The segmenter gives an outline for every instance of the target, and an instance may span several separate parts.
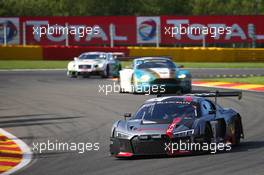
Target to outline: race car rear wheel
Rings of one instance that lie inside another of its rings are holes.
[[[114,76],[113,74],[113,78],[119,78],[120,74],[119,76],[119,71],[123,70],[122,69],[121,63],[120,65],[119,63],[117,72]]]
[[[232,139],[232,144],[234,145],[238,145],[240,143],[241,135],[241,128],[239,119],[236,119],[234,123],[234,135]]]

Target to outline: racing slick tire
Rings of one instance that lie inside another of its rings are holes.
[[[67,71],[67,76],[71,78],[77,78],[76,72],[72,71]]]
[[[120,64],[118,67],[118,74],[113,76],[113,78],[119,78],[119,71],[123,70],[122,69],[122,66]]]
[[[182,93],[185,94],[191,93],[192,91],[192,86],[191,82],[190,82],[187,87],[182,89]]]
[[[234,135],[232,139],[232,145],[235,146],[239,144],[240,144],[241,134],[241,123],[239,119],[237,117],[236,120],[234,122]]]
[[[212,130],[209,124],[206,124],[204,133],[203,138],[203,139],[205,143],[210,144],[212,140],[213,136]]]
[[[203,146],[205,144],[207,144],[209,147],[211,143],[213,138],[213,134],[212,129],[210,124],[206,123],[204,132],[202,136],[203,140],[202,138],[203,141],[202,142],[198,142]],[[210,149],[206,150],[202,150],[204,149],[195,151],[195,153],[201,154],[206,153],[210,153]]]
[[[78,79],[85,78],[89,78],[90,76],[90,74],[81,74],[80,72],[76,72],[76,76]]]
[[[109,67],[108,64],[106,68],[103,72],[102,70],[101,77],[102,78],[108,78],[109,76]]]

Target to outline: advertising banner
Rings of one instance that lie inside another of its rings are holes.
[[[64,45],[65,43],[66,37],[68,37],[69,43],[71,45],[110,45],[110,31],[112,32],[112,37],[116,45],[126,45],[131,44],[131,45],[136,43],[136,35],[135,28],[136,24],[135,17],[119,17],[113,16],[111,17],[21,17],[20,20],[21,23],[25,22],[26,26],[26,30],[27,44],[56,45]],[[111,30],[109,26],[113,26]]]
[[[256,42],[264,42],[264,16],[185,16],[187,17],[181,16],[178,17],[174,16],[161,16],[161,43],[165,44],[169,44],[180,43],[180,44],[187,43],[201,43],[204,37],[207,43],[232,43],[251,42],[255,36]],[[182,33],[175,31],[171,33],[172,29],[177,29],[181,28]],[[203,29],[204,33],[203,32],[199,32],[198,28]]]
[[[136,28],[137,34],[137,43],[141,44],[142,43],[156,43],[158,39],[159,40],[158,32],[160,32],[160,17],[137,17],[137,30]]]
[[[6,40],[7,44],[19,44],[19,26],[19,18],[15,17],[11,17],[3,18],[0,17],[0,43],[3,44],[4,42],[4,25],[6,28]]]
[[[6,23],[7,42],[11,44],[22,44],[25,35],[26,40],[26,44],[47,45],[64,45],[67,43],[70,45],[78,45],[109,46],[112,40],[115,46],[140,45],[149,44],[153,45],[157,43],[168,46],[178,44],[199,44],[204,41],[207,43],[250,43],[254,40],[258,43],[264,43],[264,15],[256,16],[137,16],[112,16],[66,17],[28,17],[6,18],[0,18],[0,42],[3,43],[4,39],[3,34],[4,32],[3,27]],[[23,34],[23,22],[25,25],[25,34]]]

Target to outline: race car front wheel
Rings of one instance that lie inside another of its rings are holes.
[[[101,77],[104,78],[108,78],[109,76],[109,66],[107,65],[106,69],[102,72]]]
[[[187,86],[184,88],[183,87],[182,93],[191,93],[192,89],[192,84],[190,81]]]
[[[67,74],[70,78],[76,78],[77,76],[76,72],[72,71],[68,71]]]
[[[212,129],[211,128],[209,124],[206,124],[204,135],[204,141],[205,143],[210,144],[213,137]]]
[[[241,128],[239,119],[236,119],[234,123],[234,135],[232,139],[232,143],[234,146],[239,144],[240,143],[241,135]]]

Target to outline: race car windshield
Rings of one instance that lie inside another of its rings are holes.
[[[175,68],[174,62],[173,64],[171,61],[147,61],[143,63],[138,65],[137,68],[140,69],[155,68],[168,68],[172,69]]]
[[[106,56],[102,54],[84,54],[86,55],[82,55],[78,58],[80,59],[83,60],[87,60],[90,59],[88,60],[99,59],[106,59]]]
[[[172,101],[167,101],[169,102],[160,102],[148,104],[143,105],[138,111],[133,118],[134,119],[141,119],[149,121],[152,121],[156,123],[171,123],[175,117],[184,118],[192,118],[197,117],[197,115],[196,106],[190,103],[184,103]]]

